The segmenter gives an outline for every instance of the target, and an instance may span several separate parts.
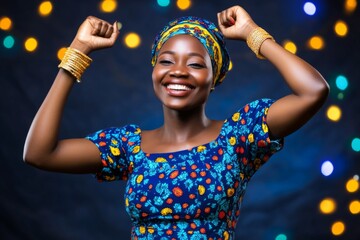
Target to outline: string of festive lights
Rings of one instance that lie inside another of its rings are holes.
[[[16,26],[10,16],[2,16],[0,19],[0,31],[4,32],[1,42],[3,49],[10,51],[17,44],[22,42],[25,52],[36,52],[40,44],[35,36],[28,36],[21,39],[11,32]],[[326,216],[332,215],[337,211],[343,211],[345,207],[339,205],[334,197],[328,196],[324,196],[319,205],[319,211]],[[351,83],[352,79],[350,79],[344,74],[340,74],[330,81],[335,82],[336,90],[340,92],[337,96],[338,100],[342,100]],[[160,8],[170,8],[173,4],[181,11],[187,11],[192,5],[197,3],[189,0],[179,0],[175,1],[165,0],[157,0],[156,2]],[[317,34],[310,37],[306,43],[303,43],[309,51],[320,51],[326,48],[326,42],[323,36]],[[122,34],[124,45],[129,48],[134,49],[138,48],[141,44],[141,35],[133,31]],[[340,106],[336,103],[329,105],[326,111],[327,120],[333,123],[337,123],[341,121],[343,112]],[[347,37],[350,30],[348,24],[342,19],[338,19],[333,26],[334,36],[341,38]],[[118,1],[114,0],[101,0],[99,3],[99,11],[103,13],[112,13],[118,8]],[[354,174],[345,184],[345,188],[348,194],[353,194],[359,192],[359,176]],[[334,236],[341,236],[346,230],[346,223],[342,220],[334,220],[333,224],[328,228]],[[54,9],[52,1],[43,1],[38,6],[38,14],[42,17],[47,17],[51,15]],[[320,171],[324,177],[329,177],[337,170],[331,160],[327,160],[322,163]],[[306,2],[303,6],[303,10],[308,17],[316,17],[318,7],[316,3],[312,2]],[[349,16],[354,13],[357,7],[357,0],[345,0],[343,5],[345,14]],[[360,213],[360,201],[354,197],[346,208],[349,213],[356,215]],[[295,42],[291,40],[285,40],[282,44],[285,49],[296,55],[299,50]],[[349,150],[356,152],[360,152],[360,137],[353,137]],[[274,238],[276,240],[288,240],[287,235],[279,232]],[[57,58],[61,60],[66,49],[65,47],[61,47],[57,52]],[[55,4],[62,4],[58,2]],[[230,67],[232,69],[232,62]]]

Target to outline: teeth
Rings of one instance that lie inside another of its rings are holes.
[[[174,90],[191,90],[191,88],[189,88],[189,87],[185,85],[175,84],[170,84],[166,87],[169,89]]]

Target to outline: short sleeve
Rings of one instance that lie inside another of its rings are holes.
[[[107,128],[88,135],[86,138],[94,143],[99,149],[103,168],[96,174],[96,178],[100,181],[127,180],[129,171],[129,166],[126,155],[126,151],[124,147],[124,142],[126,131],[124,128]]]
[[[241,160],[243,164],[246,164],[245,169],[246,175],[250,177],[275,153],[282,149],[284,142],[284,138],[274,139],[270,139],[267,122],[266,119],[269,107],[275,102],[271,99],[259,99],[245,105],[239,112],[234,114],[231,120],[237,119],[237,128],[238,136],[245,145],[245,153]]]

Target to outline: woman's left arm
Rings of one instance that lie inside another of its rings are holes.
[[[286,50],[271,39],[266,39],[261,45],[259,53],[273,64],[278,70],[293,93],[278,99],[269,109],[267,117],[267,121],[271,135],[275,137],[284,137],[294,132],[306,123],[320,108],[324,103],[329,92],[329,87],[327,83],[319,72],[309,64],[300,58]],[[232,39],[236,39],[245,41],[251,32],[258,27],[245,10],[239,6],[234,6],[218,14],[218,19],[219,27],[225,37]]]

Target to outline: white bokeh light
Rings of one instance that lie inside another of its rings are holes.
[[[328,176],[331,175],[334,169],[333,164],[329,161],[325,161],[322,165],[321,167],[321,171],[324,176]]]

